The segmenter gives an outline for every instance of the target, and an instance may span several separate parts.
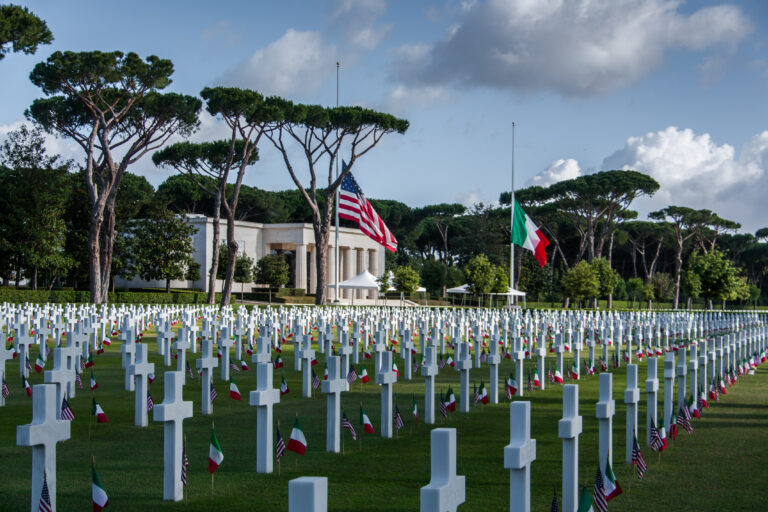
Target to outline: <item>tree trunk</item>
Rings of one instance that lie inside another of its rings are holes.
[[[566,296],[563,303],[563,307],[564,309],[568,309],[570,304],[570,297]]]
[[[675,294],[673,304],[673,309],[678,310],[679,302],[681,279],[682,259],[683,243],[682,239],[678,238],[678,249],[676,254],[675,265]]]
[[[234,211],[228,208],[226,212],[227,218],[227,234],[228,258],[225,278],[222,292],[221,305],[226,306],[230,304],[235,265],[239,246],[235,238],[234,230],[235,226]]]
[[[613,305],[613,295],[612,293],[608,295],[608,306],[607,304],[608,309],[612,309]]]
[[[101,226],[103,218],[102,213],[97,206],[92,207],[88,241],[89,261],[89,273],[91,302],[97,304],[102,303],[101,274],[101,254],[99,246]]]
[[[170,279],[166,279],[166,284],[165,289],[166,293],[170,293]]]
[[[113,255],[114,241],[116,233],[115,224],[114,195],[110,195],[107,200],[104,210],[104,221],[99,232],[100,238],[99,246],[101,256],[100,263],[100,287],[101,295],[98,303],[106,303],[108,300],[108,293],[111,281],[111,264]]]
[[[38,268],[36,265],[33,270],[32,281],[32,290],[37,290],[38,288]]]
[[[315,226],[315,241],[317,253],[316,258],[316,273],[317,277],[315,299],[315,304],[320,305],[324,304],[326,300],[327,289],[326,285],[327,277],[326,272],[328,257],[328,253],[329,235],[328,231],[323,232],[320,226]]]
[[[215,304],[215,299],[216,277],[218,266],[220,249],[219,251],[220,226],[221,214],[221,192],[219,188],[214,198],[213,235],[212,262],[208,281],[209,281],[207,301],[208,304]]]

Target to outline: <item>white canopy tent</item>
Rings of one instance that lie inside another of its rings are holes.
[[[468,294],[470,293],[468,284],[465,284],[460,286],[452,288],[447,289],[445,293],[458,294]]]
[[[375,276],[366,269],[359,274],[349,279],[338,283],[338,287],[341,289],[364,290],[371,290],[369,289],[378,290],[379,288],[379,284]],[[328,288],[335,288],[337,284],[327,284]],[[354,303],[354,293],[352,296],[352,303]]]

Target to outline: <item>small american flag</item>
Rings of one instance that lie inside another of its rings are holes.
[[[186,454],[186,439],[183,446],[182,458],[181,477],[181,481],[184,487],[188,486],[187,485],[187,468],[189,464],[188,458]]]
[[[439,366],[441,369],[444,368],[445,364],[445,360],[443,359],[442,355],[440,355],[439,362]]]
[[[679,410],[678,417],[678,424],[691,435],[693,432],[693,428],[690,421],[690,414],[687,407],[681,406]]]
[[[353,425],[350,421],[345,412],[343,412],[342,427],[345,428],[350,431],[353,440],[356,440],[356,432]]]
[[[356,371],[352,365],[346,377],[346,378],[349,384],[351,384],[355,382],[358,378]]]
[[[599,466],[598,467],[596,473],[594,486],[593,491],[593,500],[596,512],[608,512],[607,499],[605,493],[603,479],[601,470]]]
[[[230,363],[230,368],[234,371],[239,372],[241,371],[239,367],[234,363]]]
[[[477,406],[480,400],[480,394],[479,394],[477,386],[475,384],[473,393],[474,397],[474,406]]]
[[[551,368],[548,368],[548,376],[550,383],[555,383],[555,379],[553,374]]]
[[[190,377],[190,379],[194,379],[194,374],[188,361],[186,364],[186,368],[188,373]]]
[[[550,512],[559,512],[559,506],[557,496],[555,491],[551,505],[550,510]]]
[[[26,360],[26,369],[31,371],[32,367],[28,358]]]
[[[86,364],[83,358],[84,357],[80,357],[80,369],[81,371],[85,369],[86,368]]]
[[[154,402],[152,396],[148,392],[147,397],[147,410],[148,412],[152,410],[154,406]]]
[[[213,403],[217,397],[217,393],[212,383],[211,382],[210,389],[210,399],[211,403]]]
[[[663,441],[660,436],[657,428],[653,420],[651,420],[650,435],[650,446],[651,450],[658,452],[663,446]]]
[[[279,428],[276,428],[276,438],[275,457],[279,464],[279,460],[283,455],[286,449],[286,446],[280,433]]]
[[[2,394],[3,398],[7,398],[10,394],[10,390],[5,379],[6,378],[3,378],[2,383]]]
[[[47,483],[47,476],[44,472],[44,480],[40,500],[38,511],[41,512],[52,512],[52,507],[50,498],[49,489]]]
[[[394,416],[394,426],[395,430],[399,430],[403,428],[405,426],[403,418],[399,410],[399,408],[396,404]]]
[[[61,413],[61,417],[63,420],[72,421],[74,420],[75,416],[65,397],[64,397],[62,402]]]
[[[339,191],[338,216],[345,219],[358,222],[360,228],[366,235],[392,252],[396,251],[398,242],[376,212],[365,196],[350,171],[343,179]],[[342,173],[346,172],[346,163],[342,161]]]
[[[647,466],[637,441],[636,436],[633,441],[632,460],[633,466],[635,466],[637,475],[639,479],[642,479],[647,469]]]
[[[83,386],[81,377],[79,372],[77,372],[76,375],[75,379],[77,384],[80,389],[83,389]]]
[[[441,394],[440,403],[440,412],[443,417],[447,417],[448,413],[447,406]]]
[[[418,371],[419,366],[418,361],[415,361],[414,359],[413,366],[413,373],[417,373]]]
[[[312,386],[313,390],[316,390],[320,385],[320,380],[314,370],[312,370]]]
[[[528,392],[532,392],[533,390],[533,383],[530,375],[530,371],[529,370],[527,377],[527,388]]]

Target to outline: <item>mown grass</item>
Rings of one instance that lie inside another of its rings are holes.
[[[194,401],[194,417],[184,422],[189,460],[188,504],[162,502],[163,424],[151,422],[147,429],[133,427],[133,393],[124,392],[118,343],[96,358],[97,398],[111,420],[108,424],[91,424],[91,439],[87,439],[91,399],[87,387],[69,402],[77,416],[72,427],[72,439],[58,445],[58,508],[63,511],[89,509],[91,496],[91,455],[95,457],[100,478],[110,498],[109,510],[287,510],[288,481],[301,475],[328,476],[330,511],[411,511],[419,509],[419,488],[430,482],[429,426],[413,422],[410,411],[414,394],[423,417],[423,378],[397,382],[394,395],[407,424],[392,440],[369,435],[360,440],[359,409],[361,401],[379,433],[380,419],[379,387],[373,384],[373,362],[365,363],[372,382],[352,385],[352,391],[342,394],[342,406],[358,430],[357,443],[344,431],[344,454],[325,453],[325,397],[317,391],[311,399],[300,397],[300,374],[292,370],[292,344],[284,345],[285,369],[275,371],[275,386],[284,375],[291,389],[274,411],[286,443],[295,418],[298,414],[309,445],[304,458],[287,451],[278,474],[264,475],[255,472],[256,411],[247,405],[247,393],[255,388],[255,369],[233,374],[244,399],[239,403],[228,398],[228,385],[216,378],[217,394],[213,417],[200,416],[200,380],[188,381],[184,399]],[[631,482],[631,467],[624,464],[625,407],[623,403],[625,369],[615,369],[614,470],[625,493],[609,503],[611,510],[641,511],[669,509],[696,510],[764,510],[765,499],[761,492],[768,479],[768,380],[764,366],[755,376],[742,378],[719,403],[712,404],[700,420],[694,420],[694,436],[682,432],[660,459],[647,448],[643,449],[649,468],[644,480]],[[454,413],[444,420],[438,415],[437,427],[455,427],[458,432],[458,473],[466,476],[467,484],[465,511],[508,510],[509,474],[503,467],[503,448],[509,443],[509,406],[500,383],[500,404],[474,407],[470,414]],[[31,421],[31,400],[22,392],[15,360],[6,366],[12,393],[5,408],[0,409],[0,510],[20,512],[29,508],[31,449],[16,446],[16,426]],[[549,386],[523,398],[532,401],[532,435],[537,441],[537,458],[532,467],[532,510],[548,510],[554,488],[561,489],[561,441],[557,436],[557,422],[562,415],[562,388]],[[597,465],[597,377],[583,377],[579,384],[584,430],[580,440],[580,482],[591,485]],[[211,497],[211,479],[207,471],[207,457],[212,418],[226,459],[215,475],[215,494]],[[158,376],[150,390],[157,404],[163,400],[163,367],[151,332],[145,335]],[[459,373],[446,366],[437,378],[437,389],[459,391]],[[471,381],[488,383],[488,367],[472,370]],[[645,395],[640,406],[640,441],[644,440]],[[512,371],[512,362],[504,360],[499,373],[502,377]],[[42,376],[33,372],[31,384],[42,383]],[[643,382],[647,373],[643,362],[638,374]],[[318,374],[322,375],[324,357],[319,356]]]

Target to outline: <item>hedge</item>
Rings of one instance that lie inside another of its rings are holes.
[[[35,290],[8,288],[0,288],[0,302],[17,303],[86,303],[90,301],[90,292],[79,290]],[[208,294],[201,292],[171,291],[170,293],[160,292],[137,292],[120,291],[108,293],[109,303],[156,304],[206,304]],[[221,294],[217,294],[216,301],[220,302]]]

